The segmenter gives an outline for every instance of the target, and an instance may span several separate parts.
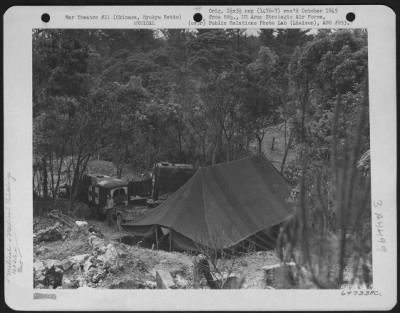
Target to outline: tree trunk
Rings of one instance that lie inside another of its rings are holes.
[[[261,153],[262,151],[262,137],[261,137],[258,135],[256,135],[257,142],[258,146],[258,153]]]
[[[70,194],[70,210],[72,210],[73,204],[75,200],[77,194],[77,190],[79,177],[79,171],[82,160],[81,157],[82,159],[81,151],[80,151],[77,158],[76,163],[74,165],[73,156],[71,161],[74,168],[73,169],[73,174],[71,187]]]
[[[81,166],[81,173],[80,173],[78,182],[82,180],[84,172],[86,171],[87,165],[89,160],[91,156],[91,154],[89,154],[84,158],[86,158],[83,164],[83,166]]]
[[[202,161],[201,165],[204,166],[206,162],[206,145],[205,138],[203,138],[202,143]]]
[[[43,194],[43,198],[47,198],[48,196],[48,180],[47,169],[47,165],[46,158],[44,157],[42,157],[42,180]]]
[[[63,145],[62,151],[60,159],[60,161],[57,173],[57,179],[55,189],[56,194],[58,194],[59,185],[60,181],[62,166],[64,158],[65,145]],[[55,200],[55,197],[53,197],[53,200]]]
[[[285,117],[284,124],[284,129],[285,127],[284,132],[284,142],[285,148],[286,150],[287,142],[287,120]]]
[[[288,143],[285,147],[284,155],[282,160],[280,172],[282,173],[285,165],[288,153],[290,148],[292,144],[292,142],[294,138],[293,131],[290,134]]]
[[[217,152],[222,140],[222,130],[219,130],[219,131],[216,135],[214,146],[214,148],[212,154],[212,165],[214,165],[216,164]]]
[[[48,155],[50,175],[51,197],[54,201],[55,194],[55,190],[54,173],[53,166],[54,161],[52,156],[52,152],[49,151],[49,148],[48,150]]]
[[[182,162],[183,162],[182,157],[183,157],[182,140],[182,133],[180,127],[178,127],[178,137],[179,153],[179,161]]]
[[[275,137],[273,137],[271,145],[271,151],[275,150],[274,149],[275,141]]]
[[[77,162],[74,172],[74,175],[71,189],[70,198],[70,209],[72,209],[74,203],[78,195],[80,181],[82,180],[84,171],[86,170],[87,164],[90,158],[91,154],[86,155],[88,156],[83,157],[79,156]]]
[[[71,188],[70,193],[70,210],[72,210],[75,199],[77,194],[77,189],[79,173],[80,162],[79,158],[81,157],[79,156],[77,163],[75,167],[73,175]]]
[[[216,155],[218,147],[218,143],[216,143],[213,150],[212,155],[212,161],[211,159],[212,165],[214,165],[216,164]]]
[[[230,160],[231,152],[230,154],[231,150],[230,152],[231,149],[231,145],[230,140],[227,139],[226,155],[226,162],[229,162]]]
[[[41,182],[42,181],[40,175],[40,164],[36,163],[38,162],[36,160],[35,163],[33,171],[33,187],[34,197],[38,197],[40,198]]]
[[[301,103],[302,111],[302,116],[301,120],[302,130],[301,134],[302,142],[304,145],[306,138],[306,128],[305,124],[306,116],[307,103],[308,95],[308,82],[306,82],[307,89],[306,87],[305,90],[304,94],[302,98],[302,105]]]

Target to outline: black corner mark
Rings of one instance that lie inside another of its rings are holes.
[[[354,21],[356,16],[355,15],[353,12],[350,12],[346,14],[346,19],[347,21],[352,22]]]
[[[201,22],[202,20],[202,14],[200,13],[195,13],[193,16],[194,21],[197,22]]]
[[[44,13],[43,15],[42,13],[41,19],[43,22],[48,23],[50,20],[50,15],[48,13]]]

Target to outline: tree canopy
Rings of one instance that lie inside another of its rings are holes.
[[[249,35],[243,30],[206,29],[197,31],[181,29],[149,30],[79,30],[57,29],[52,30],[36,29],[33,33],[33,114],[35,159],[47,162],[60,162],[67,157],[71,158],[75,175],[72,181],[76,184],[85,169],[88,160],[96,156],[112,161],[120,168],[128,164],[139,170],[148,170],[158,161],[207,165],[236,159],[254,152],[250,148],[251,142],[256,142],[258,152],[262,152],[261,144],[269,126],[284,125],[286,148],[297,150],[304,143],[313,151],[308,154],[317,162],[329,162],[332,139],[331,125],[334,121],[334,110],[338,100],[342,114],[339,120],[339,137],[343,139],[352,132],[366,89],[365,79],[367,71],[367,46],[366,33],[360,30],[342,30],[311,33],[307,30],[291,29],[261,30],[258,36]],[[285,164],[285,157],[280,168],[289,177],[293,178],[292,163]],[[362,150],[369,149],[368,126],[363,133]]]

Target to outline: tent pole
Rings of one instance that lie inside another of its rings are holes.
[[[172,249],[172,231],[170,228],[169,235],[169,250],[171,253]]]
[[[156,248],[158,251],[158,228],[156,224],[155,235],[156,233]]]

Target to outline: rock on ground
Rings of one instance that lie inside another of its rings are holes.
[[[162,289],[170,289],[175,288],[175,283],[170,273],[166,271],[161,270],[157,270],[156,273],[156,278],[157,288]]]
[[[47,288],[54,289],[62,285],[62,281],[63,271],[61,262],[57,260],[48,260],[44,261],[40,261],[34,262],[33,266],[34,272],[34,288]]]

